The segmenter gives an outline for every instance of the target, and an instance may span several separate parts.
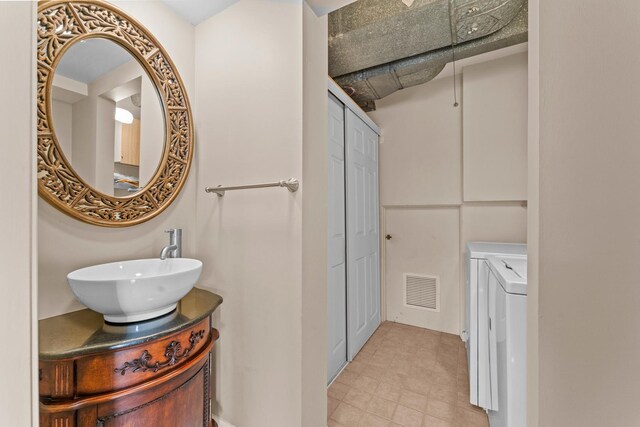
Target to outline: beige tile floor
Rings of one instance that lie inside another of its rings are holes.
[[[485,412],[469,403],[468,374],[464,345],[458,336],[391,322],[384,322],[369,340],[360,352],[328,389],[328,427],[488,427],[488,419]]]

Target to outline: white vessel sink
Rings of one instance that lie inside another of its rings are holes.
[[[169,258],[165,260],[155,259],[147,259],[116,262],[83,268],[69,273],[67,277],[68,282],[76,298],[89,308],[103,314],[106,321],[114,323],[126,323],[140,321],[157,317],[170,312],[176,307],[177,302],[191,290],[199,278],[202,268],[202,261],[185,258]]]

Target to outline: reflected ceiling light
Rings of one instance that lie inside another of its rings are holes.
[[[130,124],[132,123],[134,118],[132,113],[129,111],[125,109],[121,108],[116,108],[115,111],[115,120],[122,123],[126,124]]]

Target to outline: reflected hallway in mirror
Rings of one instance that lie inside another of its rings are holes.
[[[68,160],[79,175],[90,185],[105,194],[117,197],[128,197],[137,192],[147,184],[155,173],[161,160],[164,143],[164,121],[161,101],[155,88],[145,70],[127,50],[110,40],[102,38],[89,38],[74,44],[64,53],[56,69],[52,89],[52,109],[53,123],[60,144]]]

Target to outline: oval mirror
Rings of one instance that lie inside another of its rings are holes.
[[[167,53],[148,30],[115,6],[101,1],[71,1],[39,2],[37,25],[37,165],[39,194],[48,202],[63,212],[84,222],[107,227],[131,226],[149,220],[167,208],[177,196],[184,185],[191,166],[194,149],[193,120],[186,92],[177,70]]]
[[[51,95],[51,107],[54,130],[63,153],[73,168],[85,182],[104,194],[117,197],[129,197],[142,189],[154,175],[161,159],[164,146],[164,121],[161,101],[150,78],[137,60],[125,49],[111,40],[100,38],[90,38],[74,44],[63,54],[55,70]]]

